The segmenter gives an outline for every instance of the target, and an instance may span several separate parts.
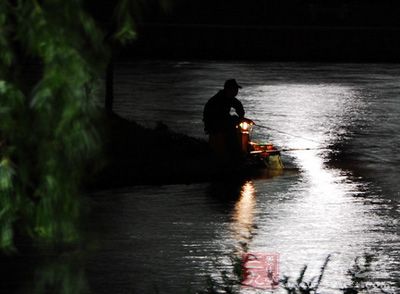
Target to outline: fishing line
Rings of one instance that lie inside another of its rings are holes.
[[[312,139],[296,135],[282,131],[280,131],[280,130],[269,127],[263,126],[264,125],[255,124],[255,126],[257,126],[261,128],[263,128],[275,131],[279,133],[285,134],[290,136],[299,138],[310,141],[316,143],[320,144],[319,143],[321,142]]]
[[[261,128],[272,130],[277,132],[280,133],[299,138],[310,141],[316,143],[321,143],[317,141],[312,139],[296,135],[289,133],[273,128],[261,125],[255,124],[255,126],[257,126]],[[331,150],[330,148],[322,147],[318,148],[294,148],[275,150],[275,151],[286,152],[295,151],[314,150]],[[373,158],[378,159],[385,162],[389,162],[389,160],[383,160],[380,156],[373,154],[370,153],[367,155]],[[361,147],[358,149],[372,149],[369,147]],[[270,151],[274,152],[274,150]]]

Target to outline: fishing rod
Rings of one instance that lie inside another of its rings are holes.
[[[322,148],[293,148],[272,150],[260,150],[250,151],[251,154],[266,153],[283,152],[300,151],[317,150],[329,150],[329,148],[325,148],[321,147]]]
[[[319,148],[297,148],[281,149],[280,151],[288,152],[293,151],[298,151],[313,150],[330,150],[330,149],[325,147],[321,147]]]

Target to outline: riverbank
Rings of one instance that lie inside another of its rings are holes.
[[[233,172],[218,165],[206,141],[175,132],[160,121],[154,129],[147,128],[136,123],[125,119],[115,114],[104,116],[106,128],[104,134],[104,161],[100,164],[101,168],[96,174],[94,181],[90,181],[89,187],[97,189],[146,184],[158,185],[163,184],[180,184],[207,181],[223,177]]]
[[[252,166],[242,166],[222,164],[214,155],[205,140],[192,137],[175,132],[162,122],[158,122],[154,129],[147,128],[135,122],[123,118],[115,114],[104,115],[103,123],[106,127],[103,134],[104,140],[103,161],[97,164],[96,172],[94,178],[87,184],[93,190],[138,185],[188,184],[200,182],[238,179],[258,177],[271,177],[270,171],[263,168],[259,169]]]
[[[188,181],[205,179],[204,171],[211,164],[207,142],[184,135],[173,132],[167,126],[160,122],[154,129],[147,128],[140,125],[133,121],[127,120],[115,114],[109,114],[104,117],[106,127],[104,135],[104,149],[103,154],[105,159],[99,172],[97,173],[95,181],[90,185],[99,188],[104,188],[142,184],[184,183]]]

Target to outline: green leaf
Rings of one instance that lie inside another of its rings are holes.
[[[123,44],[127,44],[129,42],[134,40],[137,36],[135,31],[133,22],[130,16],[127,16],[124,21],[123,24],[114,36],[114,38]]]

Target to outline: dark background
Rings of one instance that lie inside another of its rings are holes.
[[[214,0],[192,1],[169,1],[169,9],[165,10],[155,3],[149,2],[137,18],[138,39],[122,52],[122,56],[157,58],[233,59],[335,61],[369,61],[398,62],[400,58],[400,11],[398,1],[332,0],[255,0],[250,1],[236,0]]]

